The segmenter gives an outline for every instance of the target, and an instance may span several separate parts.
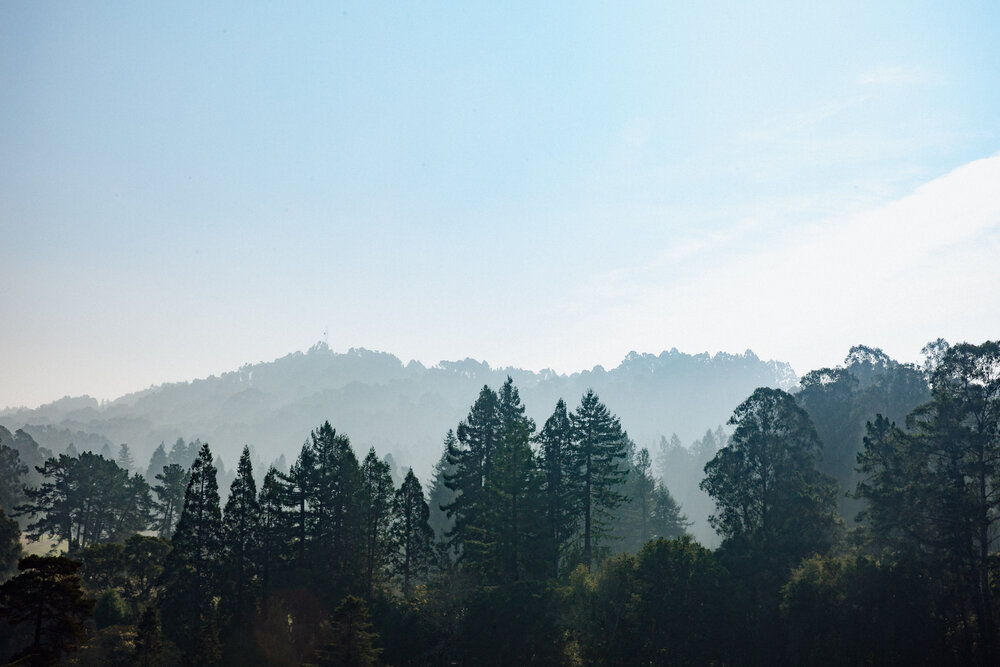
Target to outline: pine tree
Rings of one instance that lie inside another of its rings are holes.
[[[332,640],[317,653],[317,664],[322,667],[372,667],[379,664],[380,649],[373,647],[378,635],[372,632],[367,608],[363,600],[354,596],[347,596],[334,611],[331,624]]]
[[[454,522],[442,508],[454,501],[455,492],[446,485],[446,476],[454,473],[453,467],[448,462],[447,451],[457,449],[457,441],[453,429],[449,429],[444,440],[444,449],[440,458],[433,468],[433,475],[428,496],[428,503],[430,510],[430,524],[434,531],[436,540],[442,543],[445,539],[445,535],[453,528]]]
[[[391,551],[391,562],[397,578],[401,580],[403,596],[409,598],[413,581],[425,578],[434,557],[433,548],[433,531],[429,523],[430,511],[421,486],[411,468],[394,496],[392,507],[392,522],[390,527]]]
[[[362,527],[358,509],[358,496],[360,481],[360,468],[347,436],[337,432],[326,422],[311,434],[314,465],[311,490],[308,496],[310,531],[313,536],[312,553],[313,571],[320,575],[323,582],[335,586],[331,592],[335,595],[355,585],[363,575],[360,560],[362,549]]]
[[[146,479],[152,484],[158,474],[162,471],[165,466],[169,465],[169,462],[163,441],[162,441],[154,451],[151,456],[149,464],[146,470]],[[181,467],[186,470],[186,466]]]
[[[117,464],[123,469],[127,471],[132,471],[135,467],[135,463],[130,449],[126,443],[122,443],[119,448],[119,452],[116,458]]]
[[[449,519],[454,520],[454,525],[447,535],[450,545],[459,558],[464,559],[471,554],[473,558],[491,548],[484,540],[488,539],[479,523],[485,508],[484,488],[492,473],[493,457],[501,435],[501,426],[498,411],[498,396],[488,386],[484,386],[465,421],[460,423],[457,430],[457,442],[451,443],[446,451],[447,461],[453,470],[445,476],[445,484],[455,495],[454,500],[443,507]]]
[[[223,542],[222,595],[220,601],[220,614],[223,626],[238,632],[246,629],[253,617],[258,584],[257,571],[259,564],[261,511],[252,469],[249,448],[244,447],[230,491],[223,516]]]
[[[557,577],[560,571],[560,565],[569,543],[575,534],[578,511],[576,505],[578,498],[572,486],[574,477],[572,468],[573,462],[572,456],[573,436],[572,424],[564,401],[559,399],[553,413],[546,421],[536,439],[539,444],[539,463],[543,479],[543,493],[546,545],[545,550],[549,564],[549,576]]]
[[[612,511],[626,499],[617,489],[626,477],[626,438],[621,429],[619,420],[600,401],[592,389],[582,397],[581,404],[571,416],[574,437],[571,452],[572,485],[578,492],[579,520],[583,530],[582,562],[589,569],[593,565],[595,544],[599,542]]]
[[[360,500],[364,523],[363,527],[365,535],[365,590],[369,600],[373,597],[375,583],[383,568],[388,549],[388,532],[394,491],[389,464],[378,459],[373,446],[361,466]]]
[[[157,530],[161,536],[169,537],[175,528],[183,505],[184,497],[189,481],[189,471],[176,463],[163,466],[162,471],[154,477],[159,484],[152,489],[157,497],[155,506],[159,519],[157,523]]]
[[[284,560],[288,532],[284,507],[284,498],[286,491],[277,468],[271,467],[265,476],[262,484],[259,498],[260,516],[260,540],[259,563],[262,595],[265,608],[274,582],[274,577]]]
[[[164,634],[178,645],[187,655],[192,656],[203,650],[216,631],[215,615],[215,598],[218,593],[218,579],[222,550],[222,520],[215,468],[209,446],[205,443],[191,468],[189,484],[185,493],[184,506],[172,540],[173,548],[166,561],[163,576],[165,588],[161,605]]]
[[[304,444],[296,461],[287,474],[282,476],[282,481],[287,484],[283,495],[286,508],[285,513],[288,523],[287,539],[294,550],[294,563],[301,576],[305,576],[307,569],[306,557],[311,536],[309,515],[310,509],[310,500],[314,493],[315,455],[308,443]]]
[[[528,564],[524,553],[530,540],[534,519],[532,512],[536,505],[539,488],[534,459],[529,443],[535,427],[533,421],[525,416],[525,408],[509,375],[498,395],[498,412],[500,427],[500,438],[493,457],[492,476],[486,483],[486,496],[488,500],[481,521],[481,528],[489,536],[489,542],[494,545],[494,553],[490,555],[493,570],[501,582],[518,580],[523,575]]]

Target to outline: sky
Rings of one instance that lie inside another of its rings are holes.
[[[39,3],[0,3],[0,406],[33,406],[70,394],[109,399],[162,382],[188,380],[275,358],[325,340],[335,352],[362,346],[426,363],[471,357],[500,365],[565,372],[618,364],[629,351],[743,352],[790,362],[797,372],[838,364],[853,344],[876,345],[902,361],[920,361],[922,345],[933,339],[978,342],[1000,336],[1000,4],[991,2],[308,3]]]

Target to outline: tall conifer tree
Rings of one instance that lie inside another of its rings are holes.
[[[236,631],[245,629],[251,621],[255,607],[256,594],[259,582],[257,577],[259,565],[260,545],[260,522],[261,514],[248,446],[244,447],[225,508],[222,527],[224,542],[223,580],[220,609],[225,625]]]
[[[590,389],[582,398],[581,403],[571,417],[574,438],[571,453],[572,486],[577,490],[579,519],[583,529],[582,561],[589,569],[594,563],[594,545],[603,536],[605,527],[610,519],[610,512],[619,506],[626,498],[617,490],[628,474],[625,461],[627,440],[617,419]]]

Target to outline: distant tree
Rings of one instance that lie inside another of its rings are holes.
[[[184,495],[189,482],[189,471],[177,464],[170,464],[163,467],[161,472],[154,477],[158,483],[153,489],[157,499],[155,506],[158,515],[157,528],[160,535],[168,537],[172,534],[180,515],[184,500]]]
[[[222,554],[220,612],[223,625],[236,632],[248,629],[256,608],[256,593],[259,582],[257,576],[261,543],[260,527],[261,513],[252,467],[249,448],[244,447],[224,510],[222,526],[223,548]]]
[[[434,535],[429,523],[430,511],[419,482],[410,468],[399,489],[395,493],[392,506],[392,522],[390,526],[391,549],[391,563],[395,574],[400,579],[404,598],[409,598],[413,581],[422,579],[426,576],[433,559],[432,545]]]
[[[447,455],[448,449],[457,449],[457,440],[452,429],[449,429],[444,440],[444,450],[439,460],[434,466],[431,484],[428,494],[428,503],[430,510],[430,524],[434,531],[436,540],[440,542],[445,540],[445,534],[452,529],[454,523],[442,508],[451,504],[454,500],[456,494],[446,485],[446,476],[454,473],[453,467],[448,462]]]
[[[146,470],[146,479],[152,484],[157,474],[161,472],[165,466],[169,465],[169,462],[163,441],[162,441],[153,452]],[[186,469],[185,465],[182,469]]]
[[[128,471],[121,469],[115,462],[85,451],[77,460],[63,455],[47,460],[44,466],[38,469],[44,480],[38,489],[26,489],[27,502],[17,508],[17,513],[37,517],[27,528],[27,533],[34,541],[46,534],[68,542],[71,550],[106,541],[123,541],[127,536],[146,529],[150,523],[152,502],[148,485],[140,475],[129,476]]]
[[[23,486],[28,470],[27,466],[20,462],[20,452],[5,444],[0,444],[0,508],[10,511],[24,500]]]
[[[23,625],[30,628],[32,643],[14,656],[14,661],[23,660],[23,664],[44,664],[55,663],[63,652],[74,650],[85,635],[84,621],[90,616],[95,601],[85,598],[76,573],[80,564],[65,557],[45,557],[32,555],[21,559],[18,566],[21,574],[0,585],[0,618],[15,626]]]
[[[650,522],[651,538],[675,539],[685,535],[690,524],[680,507],[674,499],[665,485],[661,482],[657,481],[652,493]]]
[[[130,449],[126,443],[121,443],[118,454],[115,460],[121,468],[127,471],[131,471],[135,469],[135,462]]]
[[[163,574],[164,590],[160,605],[162,613],[164,634],[173,641],[189,656],[213,653],[209,649],[217,634],[215,600],[218,593],[218,581],[220,562],[222,555],[222,525],[216,474],[209,445],[204,444],[192,467],[181,516],[172,539],[173,548],[166,560]]]
[[[20,541],[21,533],[18,523],[13,519],[7,516],[2,506],[0,509],[0,584],[16,571],[18,561],[21,557],[22,550]]]
[[[599,541],[610,518],[609,513],[625,501],[625,497],[617,490],[627,475],[626,460],[626,437],[621,429],[619,420],[606,407],[592,390],[588,390],[571,418],[574,433],[572,452],[572,485],[578,492],[579,521],[583,531],[582,563],[589,568],[594,564],[594,544]]]
[[[375,584],[383,570],[389,551],[389,529],[394,491],[390,465],[378,459],[373,446],[361,465],[360,478],[360,501],[363,518],[365,568],[364,572],[365,590],[368,600],[373,597]]]
[[[191,467],[192,463],[198,457],[198,450],[192,452],[192,448],[181,438],[177,438],[170,451],[168,458],[168,463],[180,465],[185,470]]]

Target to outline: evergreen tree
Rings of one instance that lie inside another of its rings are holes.
[[[863,452],[857,457],[863,478],[857,491],[870,502],[867,518],[878,542],[900,551],[914,550],[923,555],[935,577],[946,571],[954,575],[958,617],[953,623],[964,632],[974,631],[978,636],[967,640],[980,664],[995,664],[999,654],[996,600],[993,585],[996,536],[1000,530],[1000,342],[987,342],[981,345],[962,344],[938,350],[931,375],[932,401],[916,409],[908,419],[912,431],[906,433],[882,417],[869,424]]]
[[[23,660],[23,664],[54,664],[62,653],[73,649],[85,636],[84,621],[90,616],[95,601],[85,598],[77,574],[80,564],[63,556],[47,557],[32,555],[21,559],[18,566],[21,574],[0,585],[0,618],[15,626],[23,625],[30,629],[31,644],[13,657],[13,663]]]
[[[571,485],[577,490],[578,498],[576,503],[583,532],[582,562],[589,569],[594,564],[594,547],[599,541],[610,518],[610,513],[627,499],[617,490],[627,475],[626,460],[626,437],[621,429],[619,420],[599,400],[593,390],[588,390],[581,400],[581,404],[571,416],[574,437],[571,451],[572,471]]]
[[[204,444],[198,457],[192,465],[182,513],[172,540],[173,548],[166,561],[163,576],[165,588],[161,606],[164,634],[173,641],[190,657],[200,653],[211,654],[210,647],[216,632],[215,599],[218,593],[218,574],[223,551],[221,513],[215,468],[209,446]]]
[[[358,509],[360,481],[360,467],[346,435],[338,433],[326,422],[311,434],[314,465],[311,488],[308,496],[310,529],[313,536],[313,571],[322,575],[322,580],[334,585],[333,595],[352,587],[359,581],[363,574],[360,557],[362,552],[362,527]]]
[[[714,459],[707,464],[701,485],[715,500],[718,512],[710,518],[713,526],[727,539],[750,539],[768,550],[788,567],[794,566],[801,558],[815,552],[824,552],[831,544],[838,525],[836,514],[836,486],[832,479],[816,470],[816,460],[823,447],[807,413],[796,404],[793,397],[780,389],[759,388],[735,410],[729,423],[736,426],[729,445],[718,452]]]
[[[115,460],[121,468],[127,471],[132,471],[135,467],[135,462],[130,449],[126,443],[121,443],[118,454]]]
[[[545,550],[549,568],[549,576],[558,577],[564,554],[575,534],[579,508],[575,505],[579,499],[572,485],[574,480],[572,448],[573,444],[573,429],[565,402],[559,398],[553,413],[546,421],[537,438],[539,445],[539,464],[542,476],[546,545]]]
[[[133,659],[133,663],[140,667],[154,667],[162,664],[163,640],[161,635],[159,614],[154,606],[148,606],[144,610],[138,624]]]
[[[373,446],[361,465],[361,510],[363,515],[365,539],[364,547],[365,557],[365,590],[369,600],[373,597],[375,583],[383,569],[388,549],[388,532],[394,491],[389,464],[378,459]]]
[[[446,476],[454,473],[453,467],[448,462],[447,451],[457,449],[457,441],[453,429],[449,429],[444,440],[444,450],[440,458],[433,468],[433,475],[430,489],[428,495],[428,503],[430,510],[430,524],[434,531],[436,540],[442,543],[445,539],[445,535],[453,528],[454,522],[442,508],[449,505],[455,499],[455,493],[446,485]]]
[[[24,478],[28,471],[28,467],[21,462],[19,452],[5,444],[0,444],[0,509],[4,509],[9,512],[24,500],[23,488]]]
[[[457,430],[457,442],[449,443],[446,455],[448,464],[453,470],[445,475],[445,484],[455,495],[454,500],[443,507],[449,519],[454,521],[454,525],[446,536],[455,553],[461,558],[465,558],[467,548],[478,554],[488,549],[480,522],[485,508],[484,488],[492,474],[493,456],[501,436],[501,425],[498,410],[498,396],[488,386],[484,386],[472,407],[466,420],[460,423]]]
[[[259,564],[261,511],[252,469],[249,448],[244,447],[224,510],[222,528],[223,541],[222,582],[220,603],[220,613],[223,625],[238,633],[248,628],[256,607],[257,571]]]
[[[413,581],[422,579],[426,576],[434,556],[432,548],[434,535],[429,523],[430,511],[420,484],[410,468],[400,487],[395,493],[392,506],[392,522],[390,527],[391,551],[391,562],[397,578],[401,580],[403,597],[409,599]]]
[[[500,438],[494,454],[493,473],[486,486],[487,501],[481,521],[481,530],[489,536],[488,541],[494,545],[494,551],[489,557],[491,567],[500,582],[516,581],[521,578],[530,564],[524,556],[531,539],[535,521],[533,510],[537,505],[539,487],[534,458],[529,444],[535,428],[534,422],[525,416],[525,406],[521,403],[518,391],[509,375],[498,395],[498,412],[500,427]]]
[[[261,488],[259,500],[260,514],[260,540],[259,563],[262,594],[265,608],[274,581],[274,577],[283,562],[288,533],[284,508],[284,498],[286,491],[277,468],[271,467],[265,476]]]
[[[372,667],[379,664],[380,649],[373,647],[378,635],[372,632],[367,608],[363,600],[354,596],[347,596],[335,610],[332,617],[331,628],[332,637],[330,642],[317,652],[317,664],[322,667]]]
[[[159,518],[157,522],[157,529],[160,535],[168,537],[172,534],[180,515],[184,500],[184,496],[189,482],[189,471],[177,464],[164,465],[161,472],[153,477],[159,484],[152,489],[158,498],[155,505]]]
[[[311,534],[309,523],[310,499],[314,492],[313,483],[315,463],[315,453],[307,442],[304,444],[296,461],[292,466],[287,476],[281,476],[286,485],[284,496],[285,513],[288,523],[287,537],[294,553],[293,559],[301,577],[307,570],[306,556]]]
[[[169,462],[163,441],[162,441],[153,452],[146,470],[146,478],[151,484],[155,479],[157,474],[161,472],[165,466],[169,465]],[[187,466],[181,468],[186,470]]]

